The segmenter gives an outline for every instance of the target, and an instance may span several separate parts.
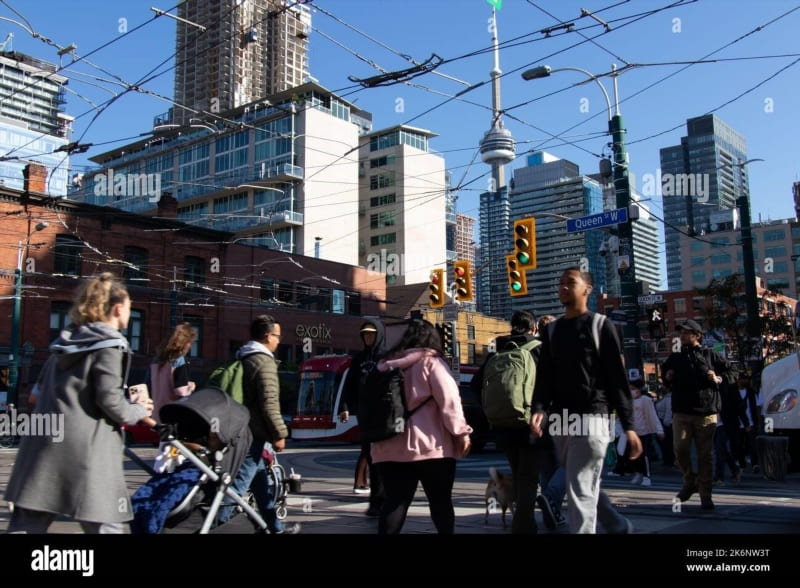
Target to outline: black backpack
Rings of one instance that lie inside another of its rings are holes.
[[[433,397],[430,397],[412,411],[407,411],[404,387],[404,378],[402,370],[395,368],[382,372],[374,367],[362,376],[362,382],[359,388],[358,411],[358,419],[360,438],[361,443],[376,442],[390,438],[405,431],[405,426],[412,414]]]

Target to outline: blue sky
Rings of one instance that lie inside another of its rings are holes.
[[[800,23],[800,3],[790,0],[640,0],[625,2],[586,0],[504,0],[498,18],[503,76],[502,105],[509,111],[504,120],[518,142],[516,167],[523,166],[525,151],[540,148],[579,164],[584,173],[595,173],[607,143],[606,105],[599,87],[578,72],[560,72],[549,78],[524,82],[519,73],[531,66],[578,67],[600,75],[628,63],[642,66],[628,68],[618,78],[620,106],[627,130],[631,169],[639,180],[659,168],[659,148],[678,144],[685,133],[685,119],[713,111],[747,138],[748,157],[764,159],[750,165],[753,220],[794,217],[790,185],[800,177],[796,146],[800,105],[796,82],[800,64],[795,39]],[[371,112],[376,130],[403,122],[438,133],[431,146],[443,155],[459,190],[458,211],[478,218],[478,194],[487,189],[488,169],[477,154],[477,145],[490,124],[490,85],[486,83],[454,100],[447,97],[488,79],[491,65],[489,22],[492,10],[486,0],[315,0],[310,60],[311,73],[324,86]],[[153,116],[168,111],[173,93],[174,20],[154,16],[151,5],[166,11],[174,7],[159,0],[35,0],[6,0],[0,4],[0,16],[31,28],[61,48],[75,42],[76,52],[104,72],[81,62],[63,71],[71,78],[67,112],[77,117],[73,139],[97,145],[84,156],[73,156],[73,165],[87,164],[86,157],[128,142],[151,129]],[[398,53],[422,62],[435,54],[445,61],[436,71],[411,80],[412,84],[369,89],[357,87],[346,77],[366,78],[379,73],[367,61],[393,72],[412,65]],[[67,66],[70,56],[58,57],[56,47],[32,37],[19,25],[0,19],[0,40],[13,31],[13,49]],[[98,114],[99,106],[123,86],[96,79],[138,82],[153,70],[161,74],[142,86],[148,94],[129,92]],[[573,22],[572,32],[557,29],[548,37],[539,31],[563,22]],[[611,26],[607,33],[599,22],[580,15],[585,7]],[[656,216],[663,214],[660,195],[648,203]],[[668,63],[697,61],[704,58],[718,61],[688,66]],[[613,83],[606,77],[602,81],[613,99]]]

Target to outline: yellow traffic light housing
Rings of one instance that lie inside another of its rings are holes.
[[[444,306],[446,298],[445,290],[444,269],[435,269],[431,271],[429,288],[430,290],[430,308],[440,308]]]
[[[509,292],[512,297],[527,295],[528,291],[526,279],[525,269],[520,266],[515,254],[510,254],[506,256],[506,265],[509,287]]]
[[[469,261],[463,260],[456,260],[454,263],[454,281],[456,285],[456,300],[464,302],[473,300],[471,269]]]
[[[535,224],[535,218],[530,217],[514,221],[514,254],[520,269],[531,269],[536,268],[536,247]]]

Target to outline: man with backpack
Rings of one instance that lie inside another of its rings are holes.
[[[532,313],[525,311],[516,311],[511,317],[511,334],[496,339],[496,353],[490,355],[473,378],[476,398],[480,398],[484,412],[496,435],[496,442],[505,452],[511,469],[516,503],[512,523],[512,534],[537,533],[534,514],[541,456],[541,449],[532,436],[529,426],[540,341],[535,337],[536,319]],[[480,384],[480,393],[476,388]]]
[[[534,397],[534,413],[530,422],[531,432],[541,437],[546,426],[552,435],[559,461],[563,465],[567,483],[569,529],[571,533],[595,533],[598,514],[598,500],[604,499],[600,491],[601,472],[610,438],[610,412],[615,409],[626,436],[631,458],[637,458],[642,452],[641,442],[634,429],[632,401],[616,330],[604,317],[588,310],[588,299],[593,287],[592,275],[574,266],[564,271],[559,282],[558,296],[565,309],[565,315],[548,325],[547,332],[542,334],[542,346]],[[572,427],[576,421],[581,427]]]
[[[712,492],[713,482],[713,443],[718,414],[722,408],[720,386],[727,377],[729,385],[732,374],[727,361],[718,354],[702,345],[703,330],[695,320],[687,320],[679,327],[681,344],[680,351],[670,354],[662,368],[665,382],[672,388],[673,434],[675,454],[683,476],[683,486],[675,497],[682,502],[687,501],[695,492],[699,492],[702,510],[713,510]],[[691,452],[693,442],[697,453],[697,472],[693,470]]]
[[[243,403],[250,413],[250,427],[253,437],[252,445],[232,484],[233,491],[242,496],[250,489],[260,512],[272,533],[281,534],[294,534],[300,531],[300,523],[285,525],[276,515],[275,505],[277,494],[276,489],[270,487],[271,478],[264,460],[265,443],[270,442],[275,452],[283,452],[288,431],[280,411],[280,386],[278,374],[278,361],[274,355],[281,341],[281,327],[277,320],[269,315],[259,315],[252,321],[250,329],[250,339],[235,355],[242,365],[242,389]],[[232,514],[233,506],[224,505],[219,512],[219,523],[225,522]]]

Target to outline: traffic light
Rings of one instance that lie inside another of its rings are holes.
[[[430,291],[430,308],[440,308],[444,306],[446,297],[445,292],[444,269],[435,269],[431,271],[430,279],[430,283],[429,287]]]
[[[509,286],[509,292],[512,297],[526,295],[528,291],[526,279],[525,270],[521,268],[514,254],[510,254],[506,256],[506,264]]]
[[[454,324],[448,321],[442,324],[442,345],[445,357],[452,357],[454,354]]]
[[[520,269],[531,269],[536,268],[536,255],[535,218],[530,217],[514,221],[514,241],[515,257],[519,265]]]
[[[456,284],[456,299],[463,302],[473,300],[472,281],[470,265],[469,261],[463,260],[458,260],[454,262],[454,280]]]

